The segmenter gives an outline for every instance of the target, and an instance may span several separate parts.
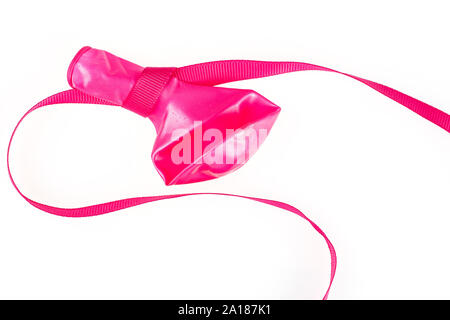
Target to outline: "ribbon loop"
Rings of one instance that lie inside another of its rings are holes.
[[[83,93],[75,89],[72,89],[58,93],[47,98],[38,103],[25,113],[16,125],[10,138],[7,151],[7,167],[9,176],[13,186],[20,195],[29,203],[33,206],[41,210],[55,215],[74,218],[85,217],[100,215],[136,206],[151,202],[176,198],[201,195],[212,195],[234,197],[246,199],[266,204],[293,213],[309,222],[312,227],[321,235],[327,244],[330,254],[331,263],[330,280],[323,299],[327,299],[335,276],[337,265],[337,259],[336,252],[331,242],[321,228],[317,225],[299,210],[291,205],[278,201],[233,194],[217,193],[200,193],[178,194],[138,197],[123,199],[89,206],[74,208],[64,208],[52,206],[37,202],[31,199],[22,193],[16,184],[11,173],[10,162],[10,150],[15,133],[22,122],[31,112],[42,107],[57,104],[73,103],[115,105],[107,101],[96,98]]]

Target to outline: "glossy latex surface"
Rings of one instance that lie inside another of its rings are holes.
[[[72,61],[69,67],[68,74],[68,81],[70,86],[94,97],[101,98],[116,104],[122,105],[144,68],[135,64],[120,58],[105,51],[87,47],[83,47],[77,54]]]
[[[193,85],[176,79],[172,78],[163,91],[150,117],[154,124],[157,131],[157,135],[152,154],[153,161],[158,171],[166,184],[182,184],[214,179],[229,173],[239,168],[254,154],[269,132],[278,115],[280,108],[252,90],[244,90]]]

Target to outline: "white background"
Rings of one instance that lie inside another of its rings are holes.
[[[329,256],[325,242],[305,221],[292,214],[249,201],[215,196],[185,198],[149,204],[94,218],[76,219],[56,217],[38,210],[26,203],[11,186],[6,169],[6,148],[11,131],[22,114],[35,103],[49,95],[68,88],[65,71],[74,54],[84,45],[100,48],[144,66],[177,66],[218,59],[294,60],[315,63],[385,83],[450,113],[450,25],[448,1],[254,1],[108,1],[4,1],[0,6],[0,154],[0,298],[123,298],[178,299],[217,298],[276,299],[321,298],[329,280]],[[450,134],[356,81],[338,75],[321,72],[304,72],[231,84],[235,87],[256,89],[283,109],[267,141],[245,167],[219,180],[183,186],[165,187],[149,158],[156,132],[149,121],[123,109],[103,106],[65,105],[35,111],[18,130],[11,154],[13,176],[24,193],[35,200],[58,206],[74,207],[127,197],[185,192],[227,192],[271,198],[293,204],[314,220],[330,237],[338,253],[338,268],[330,299],[450,298],[450,258],[448,248],[450,237]]]

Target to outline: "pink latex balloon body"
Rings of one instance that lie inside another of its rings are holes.
[[[76,54],[69,67],[68,74],[68,81],[70,86],[92,96],[104,99],[115,104],[122,105],[142,72],[144,68],[135,64],[120,58],[103,50],[94,49],[90,47],[84,47]]]
[[[152,158],[155,165],[166,184],[181,184],[202,181],[217,178],[238,169],[254,154],[269,132],[281,109],[254,91],[193,85],[172,78],[161,95],[150,116],[157,130],[157,135],[152,154]],[[187,156],[182,152],[188,152]]]
[[[152,160],[162,178],[167,185],[191,183],[213,179],[229,173],[241,167],[256,151],[268,134],[280,111],[279,107],[252,90],[235,89],[196,85],[184,82],[172,76],[163,87],[148,116],[156,128],[157,136],[152,153]],[[93,96],[104,99],[122,106],[138,82],[144,68],[101,50],[85,47],[76,55],[69,68],[68,75],[69,84],[74,88]]]

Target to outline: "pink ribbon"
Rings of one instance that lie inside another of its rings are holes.
[[[444,112],[416,99],[384,85],[351,75],[323,67],[305,63],[293,62],[272,62],[237,60],[229,61],[219,61],[204,63],[171,69],[175,77],[182,81],[198,85],[211,86],[234,81],[257,78],[298,71],[313,70],[335,72],[350,77],[363,83],[384,95],[399,103],[450,133],[450,116]],[[20,119],[13,132],[8,146],[7,159],[8,172],[13,185],[22,197],[32,205],[39,209],[52,214],[68,217],[85,217],[99,215],[155,201],[182,197],[208,194],[213,195],[237,197],[255,201],[286,210],[299,216],[309,222],[316,231],[324,238],[330,251],[331,261],[330,281],[323,299],[327,299],[335,275],[337,263],[336,253],[332,244],[324,232],[312,221],[296,208],[288,204],[273,200],[221,193],[195,193],[152,196],[123,199],[95,205],[76,208],[62,208],[51,206],[34,201],[23,194],[16,185],[11,174],[9,159],[10,148],[15,132],[25,117],[38,108],[51,105],[69,103],[117,105],[108,101],[91,96],[75,89],[58,93],[43,100],[34,106]],[[138,103],[129,100],[128,104],[132,107]],[[141,99],[139,94],[131,99]],[[150,84],[143,83],[144,87]],[[144,95],[143,99],[149,98]]]

